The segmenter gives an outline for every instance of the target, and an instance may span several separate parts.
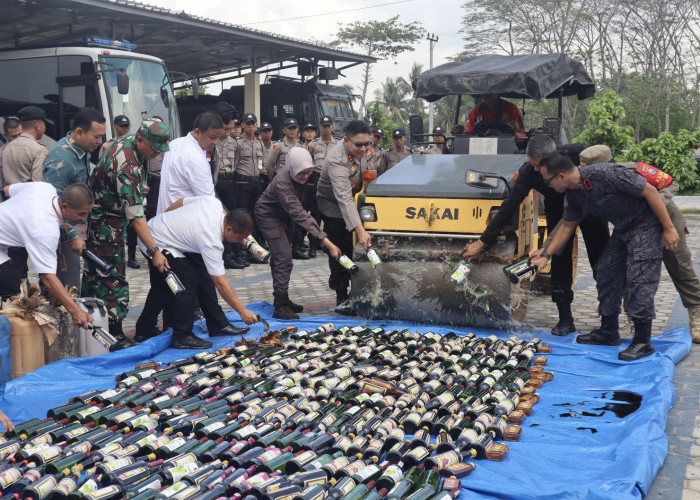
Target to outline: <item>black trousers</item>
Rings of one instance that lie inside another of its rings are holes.
[[[254,223],[252,235],[259,242],[265,240],[258,227],[258,222],[255,217],[254,213],[256,204],[263,192],[265,186],[263,182],[259,180],[239,180],[234,181],[235,190],[234,203],[233,208],[238,208],[246,210],[253,218]]]
[[[321,214],[318,205],[316,196],[318,179],[320,178],[320,172],[313,172],[306,183],[303,186],[302,196],[300,201],[304,209],[307,210],[320,226],[321,220]],[[301,246],[307,233],[304,229],[298,226],[295,226],[293,241],[294,246]],[[309,237],[309,244],[319,246],[317,241],[313,238]]]
[[[343,218],[336,218],[323,215],[324,229],[330,241],[337,245],[343,254],[353,259],[353,243],[352,232],[347,230],[345,226],[345,222]],[[337,291],[347,291],[350,284],[351,275],[349,271],[342,266],[338,261],[329,255],[329,266],[330,270],[329,285],[330,288]]]
[[[11,259],[0,265],[0,297],[3,301],[13,296],[19,294],[20,288],[21,280],[27,277],[28,269],[27,260],[29,255],[24,247],[12,247],[8,249],[8,255]]]
[[[174,338],[181,338],[191,334],[194,321],[193,310],[197,299],[205,317],[207,329],[211,332],[219,331],[230,324],[222,309],[218,304],[217,292],[200,254],[186,253],[184,258],[177,258],[166,251],[166,256],[171,269],[178,277],[188,291],[177,297],[173,295],[165,280],[164,275],[155,268],[149,259],[149,274],[151,286],[143,310],[136,323],[136,331],[148,334],[157,323],[158,314],[164,309],[168,309]]]
[[[572,303],[574,295],[572,288],[573,277],[572,273],[573,263],[572,257],[574,234],[558,254],[552,257],[551,272],[551,292],[553,303]],[[595,277],[596,265],[610,238],[607,221],[588,213],[579,225],[585,242],[589,261]],[[548,203],[545,197],[545,209],[548,231],[552,231],[562,217],[564,209],[563,204],[556,202]]]
[[[145,215],[147,221],[156,216],[159,195],[160,179],[160,175],[149,175],[147,183],[149,190],[146,196],[146,200]]]

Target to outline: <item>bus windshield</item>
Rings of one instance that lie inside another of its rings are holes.
[[[132,123],[132,130],[135,130],[142,120],[156,116],[161,118],[170,128],[171,138],[181,137],[179,118],[170,80],[164,65],[151,61],[121,57],[106,57],[100,56],[100,60],[103,64],[105,83],[107,94],[113,117],[119,115],[126,115]],[[115,67],[125,69],[129,79],[129,94],[123,95],[118,93],[116,71],[108,71]]]

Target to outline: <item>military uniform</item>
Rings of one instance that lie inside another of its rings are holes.
[[[378,174],[380,175],[397,164],[402,160],[412,154],[412,150],[410,148],[404,147],[403,151],[399,152],[393,145],[388,151],[383,152],[380,158],[379,163],[377,167]]]
[[[82,284],[82,295],[100,298],[105,302],[108,311],[110,327],[118,324],[121,331],[121,323],[128,313],[129,286],[125,276],[125,262],[124,247],[127,227],[135,218],[144,217],[143,194],[145,183],[145,159],[139,154],[135,134],[128,134],[117,140],[101,159],[89,178],[94,198],[94,206],[90,216],[88,236],[88,245],[94,253],[115,266],[114,271],[108,276],[102,275],[89,260],[85,262]],[[155,149],[162,152],[167,149],[168,127],[161,122],[153,120],[145,120],[138,131]]]
[[[22,182],[43,181],[43,174],[42,170],[44,161],[48,153],[47,149],[42,145],[29,133],[23,132],[18,138],[5,145],[2,154],[3,176],[5,185],[9,185]]]
[[[272,148],[264,164],[265,172],[271,180],[284,165],[286,160],[286,156],[290,149],[300,145],[295,141],[291,144],[288,143],[286,137],[272,144]]]

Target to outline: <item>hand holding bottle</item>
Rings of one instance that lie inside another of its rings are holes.
[[[355,228],[356,233],[358,242],[362,245],[366,251],[371,245],[371,235],[360,225]]]
[[[5,432],[11,431],[15,428],[11,420],[0,410],[0,425],[1,423]]]
[[[79,237],[75,238],[69,242],[69,246],[71,250],[79,255],[81,255],[84,250],[86,250],[86,243],[84,239]]]
[[[324,238],[322,242],[327,249],[330,256],[336,259],[342,254],[341,250],[326,237],[327,238]]]
[[[462,257],[470,261],[479,256],[483,250],[485,246],[484,242],[482,240],[478,240],[466,246],[465,247],[462,252]]]

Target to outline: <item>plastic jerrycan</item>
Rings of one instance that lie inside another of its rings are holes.
[[[93,317],[94,321],[94,325],[102,327],[105,331],[109,330],[107,311],[103,301],[97,298],[86,297],[76,299],[76,301],[81,308]],[[93,337],[90,331],[81,327],[79,334],[79,354],[81,357],[101,355],[109,352],[102,344]]]

